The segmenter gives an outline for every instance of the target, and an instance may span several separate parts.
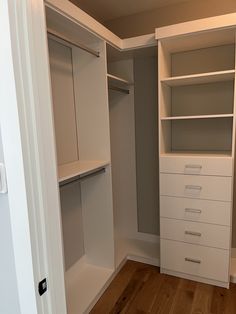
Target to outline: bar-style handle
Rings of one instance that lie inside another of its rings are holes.
[[[200,213],[198,214],[202,213],[202,210],[198,209],[189,208],[185,208],[185,212],[196,213]]]
[[[191,190],[195,190],[200,191],[202,190],[202,187],[201,186],[193,185],[185,185],[185,189]]]
[[[201,237],[202,234],[198,232],[190,231],[186,230],[185,233],[187,235],[189,235]]]
[[[201,165],[193,164],[188,164],[184,166],[186,167],[184,168],[189,168],[198,169],[202,169],[202,166]]]
[[[185,257],[185,261],[188,262],[194,263],[197,264],[201,264],[201,260],[191,258]]]

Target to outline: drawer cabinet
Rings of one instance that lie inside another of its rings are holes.
[[[186,221],[182,220],[178,220],[166,218],[161,218],[161,239],[167,239],[206,246],[225,249],[229,249],[230,241],[230,228],[226,226],[214,225],[207,224],[203,223]]]
[[[160,192],[161,196],[171,196],[180,197],[195,198],[212,200],[225,201],[231,201],[232,197],[232,186],[231,188],[232,181],[232,177],[203,176],[185,175],[169,174],[160,173]]]
[[[161,267],[165,269],[187,274],[201,277],[219,281],[228,283],[229,279],[228,269],[229,265],[229,250],[225,250],[214,248],[212,248],[196,245],[163,239],[161,242]]]
[[[187,174],[197,175],[218,176],[232,176],[233,166],[232,158],[228,157],[222,158],[193,157],[175,156],[176,157],[170,156],[161,156],[160,159],[160,172],[164,173]]]
[[[217,224],[221,225],[230,226],[231,212],[231,202],[223,202],[217,201],[196,199],[182,198],[167,196],[160,196],[160,216],[163,217],[170,218],[187,220],[212,224]]]

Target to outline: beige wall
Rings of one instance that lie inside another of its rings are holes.
[[[202,18],[229,13],[236,12],[236,0],[194,0],[160,8],[152,11],[144,12],[139,14],[128,16],[104,22],[106,27],[107,27],[116,34],[121,37],[124,38],[142,35],[152,33],[154,33],[154,29],[161,26],[168,25],[191,20]]]

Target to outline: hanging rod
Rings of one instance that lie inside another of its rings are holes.
[[[77,47],[78,48],[87,52],[97,57],[100,57],[100,53],[80,43],[76,43],[73,41],[69,40],[65,37],[61,35],[60,35],[57,33],[50,30],[48,30],[47,33],[53,37],[57,37],[56,38],[61,40],[67,43]]]
[[[123,93],[128,94],[131,92],[128,90],[123,88],[112,86],[107,87],[111,90],[117,91]]]
[[[70,184],[75,182],[82,181],[88,178],[90,178],[97,175],[105,172],[105,167],[98,169],[92,172],[86,173],[88,174],[79,175],[75,177],[64,181],[59,183],[59,187],[62,187]]]

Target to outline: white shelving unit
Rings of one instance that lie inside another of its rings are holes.
[[[235,89],[234,85],[235,75],[235,36],[231,36],[231,30],[223,34],[232,39],[226,44],[220,31],[218,40],[216,45],[217,30],[206,33],[187,34],[187,24],[185,33],[181,36],[175,38],[172,33],[168,39],[168,28],[162,29],[166,37],[158,42],[159,59],[159,124],[160,174],[160,209],[161,229],[160,236],[161,258],[161,272],[198,281],[225,287],[229,286],[230,271],[229,266],[230,261],[232,201],[233,179],[233,166],[235,146]],[[222,220],[215,214],[220,206],[228,220],[227,226],[221,226]],[[161,27],[156,34],[163,33]],[[234,271],[234,260],[230,272]],[[221,193],[221,203],[217,202]],[[220,243],[224,237],[225,243]]]

